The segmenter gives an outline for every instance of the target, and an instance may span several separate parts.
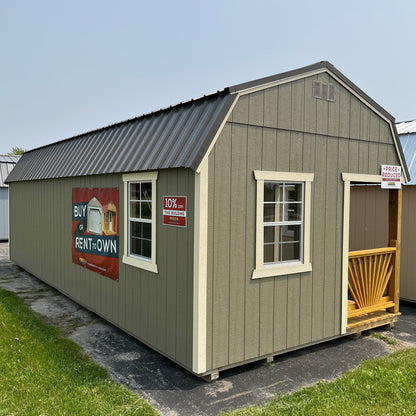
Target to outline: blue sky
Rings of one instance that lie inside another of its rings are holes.
[[[0,0],[1,93],[0,98],[0,155],[15,147],[34,148],[202,95],[232,85],[304,66],[323,60],[329,61],[395,117],[397,121],[416,119],[415,44],[416,4],[414,0],[389,1],[383,0],[316,1],[244,0],[177,1],[89,0],[64,2],[53,0]]]

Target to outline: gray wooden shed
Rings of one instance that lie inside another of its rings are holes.
[[[398,314],[394,283],[388,306],[358,306],[349,298],[348,253],[350,184],[356,181],[369,182],[379,179],[381,164],[401,165],[405,181],[408,175],[394,123],[394,118],[329,63],[320,62],[310,66],[227,88],[203,97],[39,148],[25,153],[9,177],[11,213],[11,259],[25,269],[195,374],[215,378],[220,370],[276,355],[359,331],[363,324],[349,322],[350,310],[362,312],[365,328],[396,321]],[[86,231],[86,206],[93,196],[100,201],[103,217],[111,205],[116,225],[111,235],[93,235]],[[392,210],[392,233],[397,235],[397,211]],[[366,318],[377,309],[383,309],[384,316]],[[399,207],[399,195],[393,194],[391,207]]]
[[[9,236],[9,210],[8,189],[8,185],[5,183],[6,179],[17,162],[20,156],[6,155],[0,155],[0,240],[8,240]]]

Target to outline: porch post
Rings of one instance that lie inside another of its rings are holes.
[[[401,228],[402,206],[402,188],[397,190],[389,190],[389,245],[396,247],[396,253],[394,261],[394,275],[393,275],[389,285],[389,297],[394,303],[394,307],[389,309],[389,312],[398,313],[399,311],[399,298],[400,276],[400,261],[401,239]]]

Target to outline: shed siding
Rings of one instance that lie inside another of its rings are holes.
[[[209,157],[208,276],[207,369],[215,369],[274,353],[279,353],[341,335],[341,292],[343,193],[342,172],[380,174],[380,165],[386,163],[399,164],[392,136],[386,121],[359,100],[328,74],[321,74],[246,95],[240,97]],[[251,276],[255,265],[255,229],[256,185],[253,170],[313,172],[315,176],[312,185],[311,240],[312,272],[252,280]],[[336,84],[336,102],[331,102],[312,98],[312,84],[315,79]]]
[[[403,195],[403,201],[402,205],[403,209],[402,216],[402,225],[401,265],[400,294],[401,298],[414,302],[416,302],[416,280],[415,276],[416,266],[416,221],[414,221],[414,214],[416,207],[416,186],[412,185],[404,186]]]
[[[12,207],[10,218],[12,243],[10,249],[11,259],[22,267],[78,302],[187,368],[192,369],[192,313],[193,273],[193,227],[194,173],[188,169],[160,170],[157,185],[157,262],[159,273],[155,274],[121,263],[124,248],[123,227],[124,216],[123,183],[121,175],[116,174],[62,179],[11,183],[10,202]],[[117,282],[72,263],[71,250],[71,200],[73,187],[118,187],[120,202],[120,239],[119,281]],[[162,225],[162,202],[165,195],[187,196],[187,229]]]
[[[350,221],[349,244],[349,250],[352,251],[386,247],[389,245],[388,236],[388,215],[389,191],[381,188],[380,186],[372,186],[352,186],[350,196]],[[403,197],[403,212],[402,222],[405,215],[404,194]],[[402,234],[402,247],[404,250],[405,243],[404,237]],[[404,227],[402,232],[405,232]]]
[[[8,222],[8,188],[5,187],[1,187],[0,190],[0,240],[6,240],[9,238],[9,234],[8,229],[9,229]]]

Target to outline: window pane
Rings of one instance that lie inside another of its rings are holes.
[[[264,185],[264,202],[276,202],[283,201],[283,184],[281,183],[265,182]]]
[[[271,243],[278,242],[279,240],[279,230],[281,226],[265,226],[264,229],[264,243]]]
[[[133,218],[140,218],[140,203],[138,202],[131,202],[130,205],[130,217]]]
[[[130,224],[130,230],[131,236],[137,238],[141,238],[142,236],[142,223],[138,222],[133,222],[133,220]]]
[[[151,200],[152,194],[152,188],[151,190],[152,184],[149,182],[143,182],[145,183],[141,183],[141,200]]]
[[[284,226],[280,226],[280,241],[285,242],[299,242],[300,238],[300,225],[286,225]]]
[[[299,201],[298,202],[302,200],[302,185],[300,184],[285,184],[285,201],[289,201],[290,202],[295,201]]]
[[[299,242],[294,242],[296,243],[283,243],[282,246],[282,261],[300,260],[300,246]]]
[[[285,204],[286,214],[285,212],[287,221],[301,221],[302,219],[302,204],[300,203],[288,203],[290,204]]]
[[[151,223],[142,223],[142,227],[143,232],[142,237],[145,239],[151,240]]]
[[[264,203],[264,222],[276,222],[283,221],[283,204],[268,203]]]
[[[130,240],[130,253],[132,254],[141,255],[141,240],[133,237]]]
[[[151,219],[151,202],[149,201],[147,202],[141,202],[141,218],[144,219]]]
[[[264,263],[274,263],[280,261],[279,244],[265,244],[264,247]]]
[[[151,241],[149,240],[142,240],[142,245],[143,249],[142,252],[142,256],[149,258],[151,258]]]
[[[139,200],[140,192],[140,183],[131,183],[130,186],[130,199],[133,200]]]

